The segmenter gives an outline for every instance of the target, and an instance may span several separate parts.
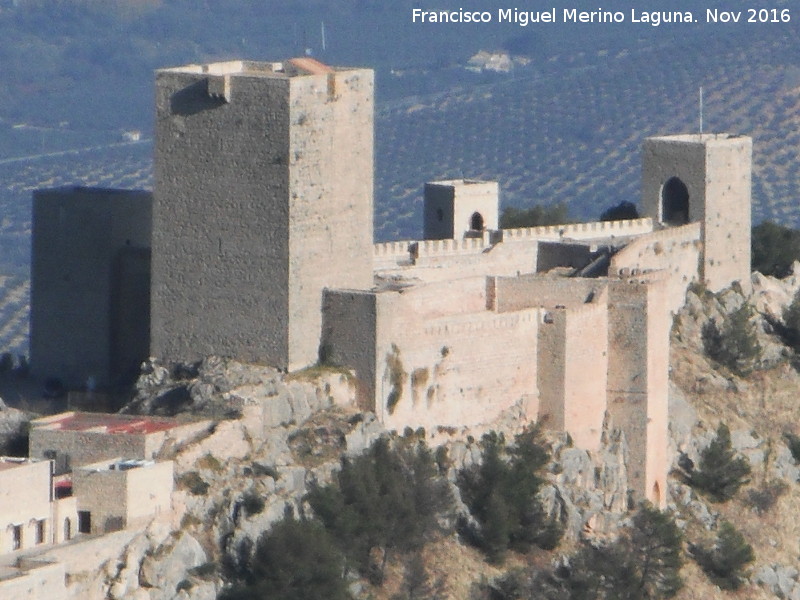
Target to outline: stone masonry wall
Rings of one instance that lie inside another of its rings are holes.
[[[495,277],[495,300],[497,312],[509,312],[532,307],[542,307],[571,306],[584,304],[591,298],[595,298],[602,294],[607,284],[605,279],[573,278],[544,278],[533,275],[522,275],[518,277]]]
[[[609,272],[618,275],[628,275],[635,270],[642,272],[660,270],[668,274],[667,305],[674,314],[683,306],[688,286],[699,278],[699,264],[702,254],[701,223],[692,223],[684,226],[666,228],[640,237],[634,240],[626,247],[612,257]]]
[[[506,409],[520,403],[531,419],[537,411],[536,375],[536,334],[538,326],[538,310],[520,311],[513,314],[500,314],[490,311],[433,316],[417,309],[418,304],[413,293],[386,293],[380,295],[378,340],[376,354],[376,414],[389,428],[450,426],[455,427],[475,425],[489,422]],[[447,287],[441,285],[441,293],[446,293]]]
[[[667,452],[667,391],[670,322],[665,293],[666,280],[652,277],[610,280],[608,321],[609,327],[609,345],[607,407],[613,424],[624,431],[629,447],[628,484],[637,498],[648,499],[658,506],[664,506],[666,496]]]
[[[32,373],[42,378],[56,377],[69,387],[83,386],[91,377],[97,385],[111,384],[114,376],[129,365],[113,364],[110,351],[113,340],[133,351],[133,357],[120,357],[136,364],[147,357],[149,340],[146,316],[125,314],[114,308],[126,305],[148,306],[149,298],[149,279],[139,280],[139,285],[122,290],[118,269],[128,264],[121,260],[123,252],[138,249],[146,253],[150,246],[151,224],[151,196],[150,192],[77,188],[60,188],[35,191],[33,200],[31,286],[31,332],[30,344]],[[149,271],[149,256],[144,267]]]
[[[286,366],[288,354],[289,283],[289,80],[284,78],[235,78],[231,103],[209,96],[206,74],[166,70],[156,74],[156,133],[154,166],[151,355],[168,360],[197,360],[209,355],[227,355]]]
[[[317,360],[320,339],[322,288],[367,289],[372,288],[373,202],[373,114],[374,78],[371,70],[346,70],[323,75],[293,77],[290,82],[289,183],[290,187],[289,240],[289,340],[288,368],[292,370],[312,364]],[[270,309],[266,307],[264,318],[269,319]]]
[[[209,77],[199,67],[158,71],[153,251],[152,355],[167,360],[194,360],[218,354],[292,370],[313,363],[318,355],[322,287],[360,288],[372,286],[372,71],[348,70],[310,75],[290,76],[251,64],[227,74],[228,96],[210,94]]]

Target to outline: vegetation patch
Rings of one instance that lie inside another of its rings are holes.
[[[748,483],[751,470],[750,465],[746,458],[737,455],[732,447],[729,428],[722,422],[718,428],[715,438],[701,452],[698,467],[689,469],[687,480],[688,484],[702,492],[713,502],[725,502],[731,499],[744,484]]]
[[[535,546],[545,549],[553,549],[559,542],[563,531],[561,525],[546,515],[538,498],[538,494],[544,482],[541,474],[549,459],[549,453],[544,446],[538,428],[532,428],[515,437],[514,445],[507,446],[504,437],[493,432],[484,435],[481,442],[482,454],[481,463],[459,471],[457,481],[462,497],[477,525],[462,520],[459,525],[462,535],[471,543],[483,551],[492,563],[502,563],[508,548],[524,552]]]
[[[390,415],[393,414],[396,407],[402,397],[404,384],[407,374],[404,369],[400,356],[400,351],[396,344],[392,344],[391,350],[386,357],[386,367],[389,377],[389,381],[391,388],[387,400],[387,409]]]
[[[207,495],[208,490],[210,486],[196,471],[190,471],[179,476],[177,480],[177,488],[187,490],[193,495],[203,496]]]

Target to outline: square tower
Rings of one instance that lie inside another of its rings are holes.
[[[211,354],[229,356],[292,370],[317,362],[320,333],[322,292],[325,287],[366,289],[372,287],[373,199],[373,71],[365,69],[334,69],[307,57],[280,63],[236,61],[159,70],[156,76],[155,190],[153,212],[152,355],[169,361],[196,360]]]
[[[56,378],[68,388],[97,385],[101,387],[135,380],[142,361],[147,358],[149,342],[151,193],[144,191],[72,187],[36,190],[33,195],[30,346],[32,374],[42,379]]]
[[[667,225],[680,225],[692,222],[702,222],[703,249],[700,265],[700,275],[712,291],[723,289],[735,281],[748,282],[750,274],[751,201],[751,177],[752,141],[749,137],[726,134],[688,134],[645,139],[643,151],[642,205],[645,215]]]
[[[424,189],[424,239],[460,239],[471,234],[479,235],[485,230],[498,230],[498,213],[499,195],[497,182],[470,180],[448,180],[426,183]]]

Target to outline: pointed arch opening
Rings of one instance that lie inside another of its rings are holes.
[[[484,228],[484,220],[482,216],[479,212],[474,212],[470,219],[470,231],[482,231]]]

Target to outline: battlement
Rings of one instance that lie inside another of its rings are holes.
[[[468,254],[478,253],[483,251],[489,247],[488,231],[480,237],[457,239],[425,240],[416,242],[416,246],[411,247],[412,253],[416,247],[416,255],[418,258],[440,256],[445,255]]]
[[[193,64],[171,68],[159,69],[158,72],[171,73],[198,74],[204,74],[212,76],[232,76],[265,77],[286,78],[307,75],[314,75],[325,74],[348,69],[336,69],[309,57],[300,57],[281,62],[248,61],[244,60],[225,61],[203,64]]]
[[[615,236],[629,236],[647,233],[653,231],[653,221],[650,217],[638,219],[567,224],[526,228],[502,229],[502,238],[504,242],[543,240],[576,239],[591,239]]]
[[[397,241],[377,243],[373,244],[373,256],[377,258],[389,258],[393,257],[400,258],[408,258],[410,253],[410,247],[414,242],[409,241]]]

